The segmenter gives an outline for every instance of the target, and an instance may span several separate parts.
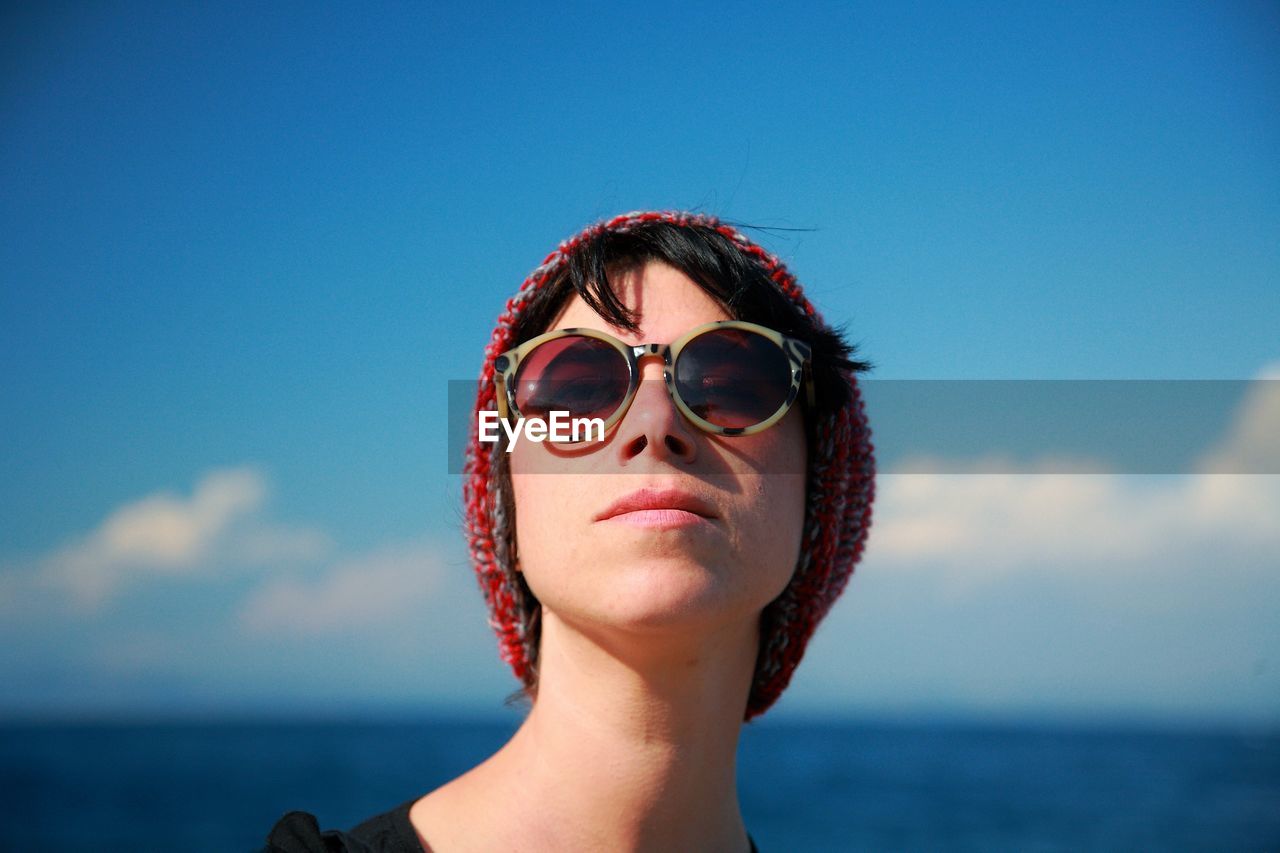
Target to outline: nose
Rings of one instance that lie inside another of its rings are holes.
[[[663,363],[660,357],[644,357],[640,364],[641,382],[631,405],[619,426],[618,441],[620,461],[625,464],[639,458],[644,454],[673,463],[691,463],[696,455],[694,428],[678,410],[663,380]]]

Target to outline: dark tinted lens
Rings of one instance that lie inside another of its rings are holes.
[[[753,426],[769,418],[785,403],[791,386],[791,369],[785,353],[769,339],[750,331],[730,328],[710,331],[694,339],[682,350],[675,366],[675,383],[680,397],[699,416],[717,426],[735,428]]]
[[[542,344],[530,352],[517,371],[514,382],[516,406],[523,417],[548,418],[551,411],[568,412],[570,417],[608,418],[618,407],[626,396],[629,380],[627,361],[618,350],[601,340],[579,336],[566,336]]]

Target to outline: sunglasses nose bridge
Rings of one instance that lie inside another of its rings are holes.
[[[665,387],[669,386],[671,377],[670,350],[670,344],[652,343],[633,345],[630,348],[633,356],[635,388],[639,392],[645,380],[644,371],[644,365],[647,360],[659,359],[660,374],[649,378],[649,382],[656,382]]]
[[[670,371],[670,348],[668,344],[650,343],[631,346],[631,350],[634,360],[637,379],[643,378],[644,362],[649,359],[656,358],[661,360],[663,379]]]

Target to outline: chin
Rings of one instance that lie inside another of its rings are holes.
[[[728,566],[701,563],[684,556],[671,558],[647,558],[619,568],[609,578],[608,591],[598,600],[609,602],[606,618],[620,627],[643,628],[690,626],[720,622],[737,614],[744,615],[752,611],[751,603],[743,600],[746,588],[734,579]]]

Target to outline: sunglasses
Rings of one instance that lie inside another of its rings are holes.
[[[810,368],[811,346],[758,324],[733,320],[715,322],[696,327],[672,343],[627,344],[603,332],[582,327],[547,332],[497,356],[494,362],[499,417],[549,418],[551,412],[567,412],[571,418],[602,418],[606,433],[624,417],[639,388],[641,358],[662,357],[664,383],[677,408],[692,423],[708,433],[731,436],[756,434],[778,423],[792,407],[804,385],[808,406],[815,404]]]

